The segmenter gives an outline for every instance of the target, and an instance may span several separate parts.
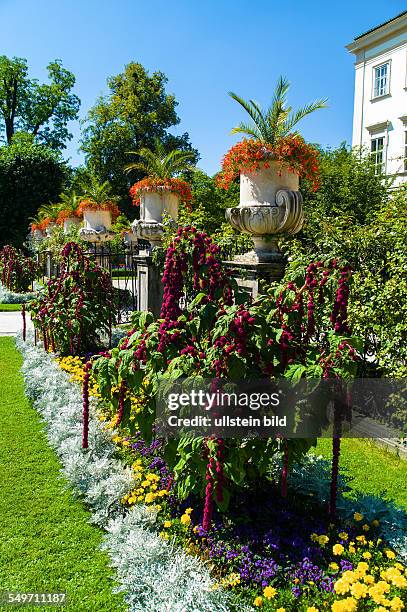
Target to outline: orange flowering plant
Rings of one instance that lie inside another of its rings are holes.
[[[260,141],[252,139],[245,139],[233,146],[223,158],[222,167],[222,172],[217,175],[216,182],[219,187],[228,189],[233,181],[243,172],[255,172],[262,168],[270,168],[270,162],[277,161],[290,171],[308,180],[316,191],[319,186],[319,151],[314,147],[306,143],[300,135],[289,135],[284,137],[273,147],[264,144]]]
[[[189,184],[178,176],[183,172],[193,169],[194,152],[190,151],[186,151],[175,149],[168,152],[162,142],[156,138],[154,150],[145,147],[138,151],[130,152],[128,154],[137,155],[139,161],[128,163],[125,168],[125,172],[131,172],[135,170],[142,170],[147,176],[133,185],[130,190],[130,194],[133,200],[133,204],[137,206],[140,204],[140,197],[142,193],[151,192],[171,192],[177,194],[182,202],[188,207],[190,207],[192,196],[191,190]]]
[[[140,198],[143,192],[156,192],[167,191],[177,194],[182,202],[188,207],[190,207],[192,196],[191,189],[187,182],[179,178],[166,178],[162,179],[151,177],[146,177],[133,185],[130,189],[130,194],[133,200],[133,204],[137,206],[140,205]]]
[[[217,177],[218,186],[228,189],[232,181],[236,179],[242,172],[255,172],[264,167],[269,167],[272,161],[277,161],[287,169],[307,179],[313,186],[316,191],[318,187],[319,165],[319,151],[311,145],[307,144],[294,128],[301,119],[318,109],[326,107],[326,100],[317,100],[294,112],[287,102],[287,94],[290,84],[285,78],[280,77],[275,90],[272,103],[268,109],[264,110],[253,100],[247,101],[230,91],[230,96],[241,105],[251,118],[251,123],[241,123],[233,129],[231,133],[240,133],[249,138],[233,146],[223,159],[222,171]]]
[[[109,211],[112,215],[113,219],[115,219],[120,215],[120,211],[116,203],[112,201],[108,200],[100,203],[90,198],[81,201],[78,207],[77,212],[78,216],[83,216],[84,211],[87,210],[97,211],[100,210],[105,211]]]

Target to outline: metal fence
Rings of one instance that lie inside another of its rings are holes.
[[[149,243],[141,240],[137,243],[133,243],[125,247],[110,244],[104,245],[91,244],[83,253],[109,273],[113,285],[117,290],[117,317],[118,323],[129,323],[132,313],[137,307],[137,256],[148,247]],[[44,251],[38,254],[38,275],[37,280],[44,285],[48,279],[59,277],[61,261],[50,251]]]
[[[138,298],[137,263],[137,256],[149,249],[149,242],[140,239],[137,243],[131,243],[127,245],[97,244],[89,244],[84,253],[110,274],[113,285],[117,290],[117,310],[116,314],[118,323],[130,323],[132,312],[137,309]],[[56,278],[60,275],[61,267],[61,259],[52,252],[47,250],[41,252],[37,255],[38,271],[37,281],[44,285],[48,279]],[[224,261],[231,261],[234,256],[242,254],[247,250],[247,246],[243,244],[237,238],[229,237],[224,243],[220,244],[219,258]],[[160,269],[164,267],[164,256],[157,263]]]

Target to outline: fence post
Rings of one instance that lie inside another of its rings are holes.
[[[135,264],[137,271],[137,310],[152,312],[155,316],[159,316],[161,309],[163,297],[163,288],[161,276],[161,272],[153,261],[151,255],[138,255],[134,256]]]

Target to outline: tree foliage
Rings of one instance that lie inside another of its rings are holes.
[[[349,323],[353,332],[364,338],[364,359],[361,365],[360,374],[396,376],[407,376],[407,284],[405,272],[407,265],[407,212],[407,185],[395,190],[389,190],[389,182],[376,173],[369,158],[350,151],[343,145],[336,150],[322,153],[322,173],[320,190],[316,193],[303,189],[306,215],[306,224],[298,239],[286,244],[292,259],[287,275],[291,274],[292,268],[303,264],[313,258],[321,259],[334,258],[351,265],[354,279],[349,304]]]
[[[69,174],[67,166],[58,153],[45,146],[33,143],[33,138],[28,135],[16,134],[10,145],[0,148],[0,246],[9,243],[20,246],[26,238],[30,218],[34,216],[40,206],[49,202],[55,202],[62,190]]]
[[[165,88],[167,79],[163,73],[158,71],[150,75],[141,64],[133,62],[126,66],[124,72],[108,79],[109,93],[99,98],[94,107],[89,111],[83,135],[82,146],[88,164],[102,181],[110,180],[114,192],[128,200],[128,191],[131,184],[144,177],[143,171],[134,172],[129,176],[124,174],[124,168],[130,161],[128,152],[144,148],[153,148],[156,138],[164,143],[167,151],[174,149],[193,151],[196,160],[198,156],[197,151],[192,149],[187,132],[180,136],[175,136],[168,133],[168,128],[177,125],[180,121],[176,111],[177,103],[174,96],[166,93]]]
[[[73,137],[67,128],[67,124],[71,120],[77,119],[80,102],[79,98],[72,92],[75,82],[75,76],[69,71],[63,67],[61,60],[55,60],[49,63],[47,67],[49,83],[40,84],[37,79],[29,79],[27,60],[22,58],[15,58],[11,59],[5,56],[0,56],[0,137],[5,136],[6,143],[10,144],[15,133],[20,131],[29,133],[35,138],[36,142],[58,150],[65,148],[65,143]]]

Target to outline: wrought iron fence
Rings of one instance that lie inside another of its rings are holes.
[[[137,307],[137,263],[136,256],[148,247],[149,243],[145,241],[139,241],[125,247],[110,244],[104,245],[91,244],[84,253],[110,274],[113,286],[117,289],[117,317],[118,323],[129,323],[132,313]],[[38,281],[44,285],[49,278],[57,278],[60,274],[60,260],[50,251],[44,251],[38,254]],[[67,264],[69,269],[69,258]]]

